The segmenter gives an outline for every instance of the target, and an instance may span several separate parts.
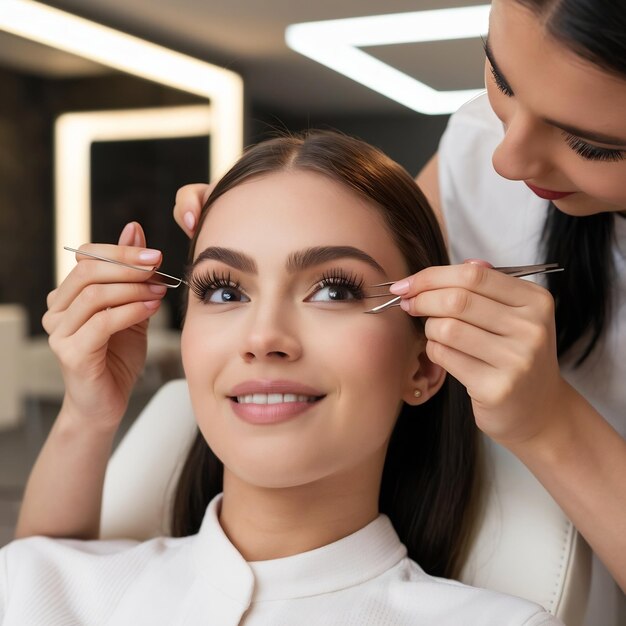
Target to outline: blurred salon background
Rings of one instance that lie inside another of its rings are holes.
[[[381,148],[415,175],[435,151],[449,114],[483,84],[483,52],[479,35],[486,31],[486,10],[477,12],[478,27],[468,16],[422,16],[423,28],[410,27],[414,40],[402,33],[416,13],[479,4],[457,0],[319,0],[315,3],[280,0],[58,0],[39,4],[25,0],[1,0],[0,5],[0,546],[10,539],[28,472],[59,408],[64,385],[40,322],[46,307],[46,295],[74,262],[72,253],[62,251],[62,245],[77,247],[86,241],[115,242],[127,221],[138,220],[146,231],[149,246],[163,250],[163,270],[180,277],[185,265],[187,239],[171,218],[176,189],[187,183],[207,181],[224,170],[243,147],[280,132],[327,127],[355,135]],[[171,290],[159,315],[151,322],[147,366],[131,402],[121,435],[159,385],[182,374],[178,352],[181,290]],[[310,29],[291,29],[290,44],[312,56],[305,56],[287,45],[285,34],[291,24],[321,22]],[[406,15],[386,21],[325,22],[398,13]],[[344,67],[343,74],[322,63]]]

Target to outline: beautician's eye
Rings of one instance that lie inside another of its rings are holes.
[[[320,281],[315,284],[312,295],[307,298],[307,302],[341,302],[361,300],[363,299],[362,281],[355,274],[348,274],[341,270],[334,270],[323,275]]]
[[[242,290],[239,283],[231,279],[230,273],[224,273],[220,274],[215,271],[205,274],[196,274],[191,277],[189,282],[190,288],[199,300],[207,304],[227,304],[249,302],[250,300]]]
[[[590,144],[575,136],[563,131],[563,135],[569,147],[586,160],[607,161],[613,162],[623,160],[626,156],[623,151],[613,149],[601,148]]]

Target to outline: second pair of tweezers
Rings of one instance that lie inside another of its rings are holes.
[[[556,263],[551,263],[547,264],[539,264],[520,266],[498,267],[489,268],[514,277],[522,277],[563,271],[564,269]],[[395,306],[399,306],[402,296],[396,296],[388,301],[378,306],[368,310],[364,313],[372,314],[376,314]],[[393,285],[396,281],[392,281],[370,286],[373,288],[387,287]],[[378,298],[391,295],[389,292],[369,295],[364,297],[371,298]]]

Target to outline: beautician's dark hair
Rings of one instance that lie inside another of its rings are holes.
[[[415,407],[404,404],[391,437],[383,473],[379,502],[381,511],[388,515],[410,555],[430,574],[449,577],[456,576],[466,547],[477,502],[478,436],[467,391],[457,380],[448,375],[442,389],[425,404]],[[449,262],[443,238],[437,221],[425,198],[409,174],[399,165],[370,145],[338,133],[314,131],[301,136],[275,138],[251,148],[215,187],[202,212],[196,233],[198,233],[212,203],[227,191],[251,178],[278,171],[312,171],[339,182],[368,200],[378,208],[407,264],[411,274],[431,265],[443,265]],[[181,473],[174,504],[171,528],[175,536],[184,536],[198,531],[208,503],[222,488],[223,467],[199,432]],[[413,318],[419,330],[423,332],[423,321]],[[196,242],[195,236],[191,243],[191,255]]]
[[[566,268],[565,272],[547,275],[548,287],[555,299],[556,311],[557,345],[559,356],[568,354],[578,366],[590,355],[609,323],[613,305],[612,296],[615,274],[612,252],[616,219],[624,219],[624,214],[604,213],[582,217],[568,216],[550,203],[544,229],[543,239],[545,259],[550,262],[558,262]],[[579,56],[618,78],[626,79],[626,5],[623,1],[607,0],[516,0],[538,15],[550,35]]]

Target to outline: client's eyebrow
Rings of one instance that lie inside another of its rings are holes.
[[[376,270],[384,274],[384,269],[375,259],[365,252],[355,247],[349,246],[320,246],[305,249],[290,254],[286,264],[287,269],[291,273],[304,270],[329,261],[346,258],[350,258],[365,262]],[[227,248],[219,247],[208,247],[200,253],[194,261],[190,269],[191,271],[201,262],[207,260],[216,260],[243,272],[256,274],[258,271],[256,262],[249,256],[242,252]]]
[[[310,267],[334,260],[345,258],[350,258],[365,262],[376,270],[384,274],[384,270],[378,262],[368,254],[358,248],[350,246],[322,246],[318,247],[313,247],[290,254],[287,263],[287,268],[290,272],[294,272],[304,270]]]
[[[192,271],[200,262],[207,260],[215,260],[223,263],[243,272],[257,274],[257,266],[254,260],[244,253],[231,249],[220,247],[208,247],[200,253],[191,266]]]

